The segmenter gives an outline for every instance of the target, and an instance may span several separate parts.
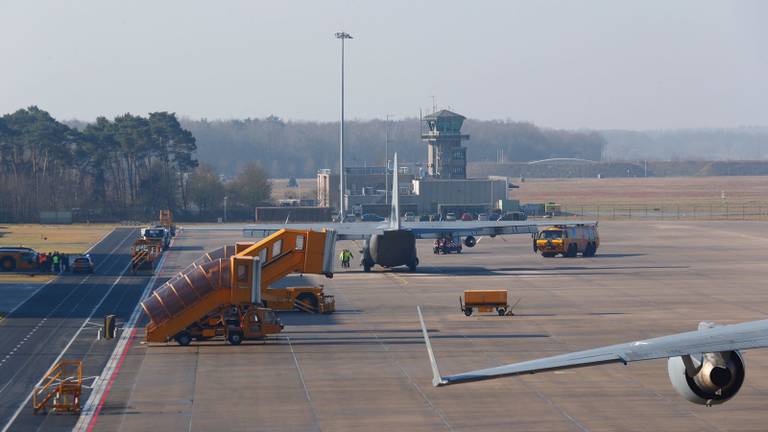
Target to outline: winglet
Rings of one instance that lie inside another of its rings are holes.
[[[440,374],[430,341],[427,329],[425,325],[420,306],[417,306],[417,310],[426,346],[430,361],[433,374],[433,386],[437,387],[443,385],[447,384]]]

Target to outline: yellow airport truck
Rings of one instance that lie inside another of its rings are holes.
[[[559,254],[565,257],[576,257],[579,253],[586,257],[590,257],[595,255],[600,243],[598,232],[597,224],[575,224],[571,225],[557,225],[550,227],[544,229],[535,235],[534,240],[534,251],[541,253],[543,257],[551,258]]]

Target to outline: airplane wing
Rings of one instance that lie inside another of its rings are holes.
[[[253,237],[260,238],[265,237],[281,229],[294,229],[305,230],[309,229],[317,231],[324,229],[331,229],[336,231],[338,240],[364,240],[369,238],[372,234],[381,233],[386,229],[389,229],[389,226],[380,222],[360,222],[346,223],[330,222],[328,223],[308,223],[270,224],[258,224],[246,226],[242,229],[244,237]]]
[[[469,221],[465,222],[461,221],[449,222],[418,222],[404,223],[402,227],[404,229],[413,232],[417,238],[426,239],[430,239],[443,237],[449,234],[454,237],[479,236],[489,236],[519,234],[534,234],[538,232],[538,227],[545,225],[537,222],[519,221]],[[547,226],[556,224],[552,222],[546,222]]]
[[[569,221],[474,221],[470,222],[456,221],[449,222],[406,222],[401,224],[400,229],[414,233],[415,237],[421,239],[431,239],[443,237],[450,234],[454,237],[479,236],[489,236],[519,234],[534,234],[538,232],[539,227],[558,225],[591,224],[596,224],[596,222],[582,221],[577,222]],[[320,230],[324,228],[336,230],[338,240],[363,240],[368,238],[373,234],[381,234],[383,231],[393,229],[389,223],[368,222],[336,223],[312,223],[300,224],[296,223],[282,224],[260,224],[250,225],[243,228],[243,234],[247,237],[265,237],[281,229],[305,229]]]
[[[688,355],[696,356],[705,353],[751,349],[768,347],[768,320],[753,321],[737,324],[712,327],[700,326],[699,330],[609,346],[522,362],[446,376],[440,375],[420,308],[417,309],[433,373],[433,386],[442,386],[526,374],[591,366],[610,363],[621,363],[626,364],[630,362]]]

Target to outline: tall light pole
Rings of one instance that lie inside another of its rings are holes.
[[[345,214],[344,203],[345,188],[344,169],[344,51],[345,39],[352,39],[351,35],[345,32],[338,32],[334,34],[336,38],[341,40],[341,108],[340,131],[340,188],[339,221],[343,223]]]
[[[388,176],[389,167],[388,160],[388,153],[389,131],[389,123],[391,115],[386,115],[385,126],[385,204],[388,204],[388,181],[389,183]],[[397,176],[397,173],[393,174]]]

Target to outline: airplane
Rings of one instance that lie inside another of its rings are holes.
[[[544,222],[520,221],[477,221],[401,222],[400,214],[398,183],[397,175],[392,175],[392,200],[389,219],[383,223],[378,222],[283,224],[258,224],[245,227],[242,234],[246,237],[265,237],[283,228],[309,229],[332,229],[336,231],[336,240],[364,240],[361,263],[365,272],[370,272],[374,265],[389,268],[400,266],[407,266],[411,272],[415,271],[419,263],[416,247],[416,239],[435,239],[450,236],[459,240],[467,247],[472,248],[477,244],[477,238],[481,236],[494,237],[498,235],[525,234],[536,235],[539,226],[572,225],[576,222],[562,222],[550,221]],[[398,172],[397,152],[394,156],[394,171]],[[581,224],[596,224],[596,222],[577,222]]]
[[[700,322],[697,330],[559,355],[445,376],[440,374],[420,307],[416,307],[433,375],[433,383],[435,387],[521,375],[615,363],[627,364],[638,361],[667,358],[669,379],[675,391],[685,399],[696,404],[710,406],[726,402],[737,394],[745,380],[745,364],[740,351],[768,347],[768,320],[752,321],[729,325],[716,325],[711,322]]]

